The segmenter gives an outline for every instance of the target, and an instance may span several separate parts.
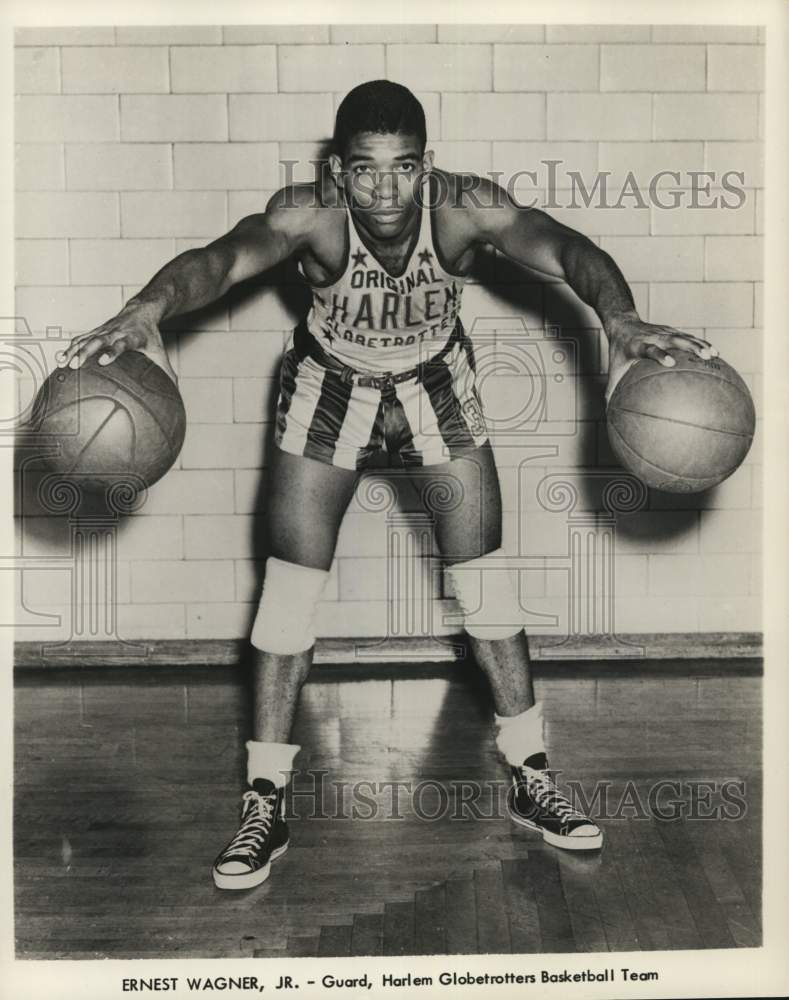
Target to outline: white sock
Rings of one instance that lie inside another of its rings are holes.
[[[515,716],[500,716],[494,713],[494,718],[498,728],[496,744],[510,765],[518,767],[531,755],[545,752],[543,730],[542,703],[538,702],[530,708]]]
[[[264,778],[270,780],[279,788],[285,787],[290,778],[290,773],[293,769],[293,761],[301,746],[292,744],[271,742],[260,742],[251,740],[246,743],[248,754],[247,777],[250,786],[256,778]]]

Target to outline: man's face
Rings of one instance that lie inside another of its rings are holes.
[[[422,174],[432,166],[432,151],[424,151],[417,136],[399,133],[385,134],[365,132],[354,135],[349,142],[341,162],[338,157],[332,157],[332,167],[338,180],[343,186],[348,203],[354,215],[372,235],[384,239],[395,239],[402,233],[418,207],[415,196]]]

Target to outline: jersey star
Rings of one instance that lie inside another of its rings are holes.
[[[420,252],[418,256],[420,264],[430,265],[432,261],[432,253],[427,249]]]
[[[323,334],[330,343],[333,343],[334,337],[328,328],[324,326],[321,328]]]
[[[352,258],[354,267],[359,266],[366,266],[366,260],[367,254],[360,250],[353,254]]]

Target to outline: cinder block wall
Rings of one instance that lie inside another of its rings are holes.
[[[763,35],[758,27],[592,26],[314,26],[24,28],[16,38],[16,248],[17,310],[37,337],[57,326],[67,338],[105,321],[164,263],[182,250],[204,244],[262,206],[286,177],[281,161],[296,161],[296,177],[308,175],[343,93],[362,80],[384,76],[407,83],[423,101],[438,166],[520,177],[515,188],[612,253],[631,282],[642,317],[707,336],[747,380],[761,412],[762,142]],[[182,321],[168,336],[190,423],[178,465],[152,490],[145,506],[118,527],[117,634],[127,639],[244,636],[258,595],[265,511],[261,504],[279,357],[305,300],[286,273]],[[599,542],[612,529],[606,518],[586,519],[602,474],[617,473],[606,439],[602,407],[606,346],[595,315],[561,285],[489,261],[465,293],[463,315],[486,371],[495,359],[548,365],[546,418],[514,438],[506,422],[522,408],[526,381],[498,368],[482,386],[491,414],[499,420],[494,440],[505,505],[504,545],[519,563],[524,620],[533,632],[565,634],[576,629],[569,595],[584,593],[585,565],[570,557],[568,532],[576,528]],[[735,631],[760,629],[760,446],[757,440],[745,464],[721,488],[701,498],[651,493],[637,510],[615,516],[615,632]],[[393,518],[367,481],[347,514],[317,628],[323,637],[454,630],[441,613],[457,608],[425,561],[415,589],[432,595],[432,625],[423,614],[387,622],[387,595],[408,606],[409,594],[387,574],[386,551]],[[69,519],[43,509],[26,495],[20,520],[20,639],[66,639],[73,628],[69,603],[74,579]],[[658,170],[680,171],[680,185],[665,177],[656,187],[668,205],[677,186],[684,200],[676,211],[639,203],[638,192],[622,196],[617,207],[585,207],[570,170],[591,187],[597,170],[606,171],[615,202],[632,174],[644,198]],[[715,171],[714,195],[725,171],[743,171],[745,195],[737,208],[689,208],[690,171]],[[578,491],[575,506],[555,502],[556,483],[564,478]],[[416,509],[415,496],[402,488],[394,511]],[[551,191],[548,160],[560,161]],[[606,629],[599,620],[580,625],[581,631]],[[50,364],[58,342],[42,344]],[[565,346],[544,343],[546,329]]]

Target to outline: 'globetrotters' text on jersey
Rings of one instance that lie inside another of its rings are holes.
[[[387,271],[363,242],[348,208],[349,255],[345,269],[338,279],[325,286],[311,286],[313,303],[307,318],[308,328],[325,350],[352,367],[369,372],[404,371],[440,351],[450,336],[459,314],[464,278],[450,273],[442,267],[434,244],[431,208],[426,202],[420,209],[421,215],[418,237],[402,273],[396,276]]]

